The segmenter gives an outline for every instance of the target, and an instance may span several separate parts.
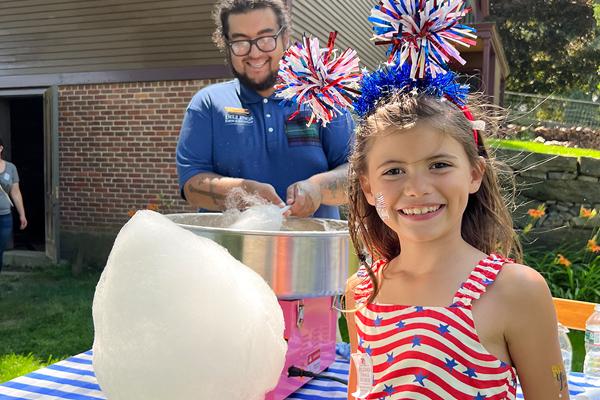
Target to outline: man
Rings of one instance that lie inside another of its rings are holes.
[[[180,188],[183,195],[192,206],[208,210],[223,210],[225,198],[231,189],[239,187],[250,193],[257,194],[270,202],[281,206],[292,205],[286,215],[339,218],[337,206],[345,203],[346,165],[354,124],[348,112],[337,118],[324,128],[316,124],[306,126],[311,111],[304,110],[290,122],[289,117],[296,109],[291,106],[281,107],[273,93],[280,61],[287,46],[290,32],[289,18],[283,0],[221,0],[215,10],[216,30],[212,39],[225,52],[235,80],[209,86],[199,91],[190,102],[184,118],[177,147],[177,164]]]

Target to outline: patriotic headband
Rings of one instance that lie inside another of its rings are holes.
[[[379,101],[395,93],[425,94],[453,102],[472,123],[476,123],[466,104],[470,86],[458,83],[454,72],[449,69],[448,63],[453,60],[465,64],[454,44],[468,47],[476,44],[475,29],[458,23],[470,10],[462,0],[383,0],[371,10],[369,20],[373,25],[375,45],[388,45],[388,62],[371,73],[360,74],[355,50],[348,49],[339,57],[335,58],[333,46],[337,33],[330,34],[327,49],[319,48],[318,40],[304,37],[302,44],[297,43],[286,52],[280,65],[279,76],[280,83],[275,88],[283,104],[296,103],[299,110],[303,104],[312,110],[311,124],[314,120],[320,121],[325,125],[345,108],[353,108],[362,119],[375,109]],[[474,131],[475,141],[478,145],[478,134]]]

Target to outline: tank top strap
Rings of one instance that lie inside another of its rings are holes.
[[[359,304],[364,304],[370,296],[373,290],[373,283],[367,269],[368,268],[363,262],[359,268],[356,274],[359,283],[354,289],[354,297],[355,303]],[[372,263],[371,270],[375,275],[379,277],[381,271],[386,264],[387,266],[387,260],[383,259],[380,259]]]
[[[488,286],[492,284],[496,279],[503,265],[514,260],[502,257],[496,254],[491,254],[479,262],[472,271],[466,281],[462,283],[455,295],[451,307],[465,307],[470,308],[473,301],[479,299],[486,291]]]

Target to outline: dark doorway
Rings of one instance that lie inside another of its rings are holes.
[[[14,250],[22,250],[45,251],[45,203],[44,180],[44,136],[43,99],[42,95],[32,97],[20,97],[8,98],[10,114],[10,148],[6,155],[6,159],[16,165],[20,180],[19,185],[23,198],[28,224],[27,228],[22,232],[19,228],[19,216],[13,207],[14,226],[13,233]]]

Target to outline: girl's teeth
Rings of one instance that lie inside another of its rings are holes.
[[[420,215],[436,211],[441,207],[439,206],[432,206],[434,207],[417,208],[403,209],[401,210],[403,214],[410,215]]]

